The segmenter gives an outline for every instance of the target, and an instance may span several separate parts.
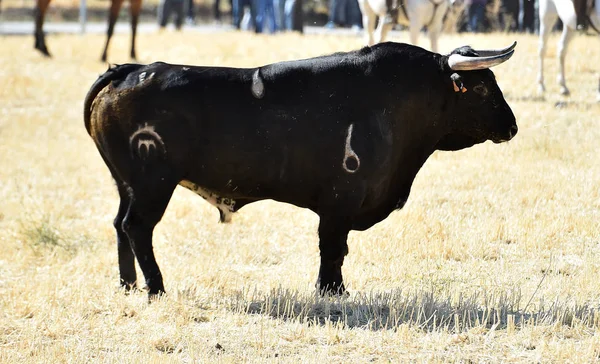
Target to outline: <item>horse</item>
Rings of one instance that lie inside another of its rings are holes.
[[[397,23],[404,25],[409,26],[410,32],[410,43],[416,46],[419,34],[423,26],[427,26],[427,31],[430,39],[432,52],[437,52],[438,46],[438,39],[443,27],[444,16],[450,7],[456,1],[452,0],[396,0],[398,3],[394,10],[397,14]],[[393,24],[383,20],[388,13],[389,4],[389,0],[358,0],[363,16],[363,25],[365,30],[368,46],[385,41],[388,32],[392,28]],[[380,19],[376,30],[374,28],[377,15]]]
[[[36,0],[35,17],[35,29],[34,33],[35,41],[34,48],[40,51],[44,56],[51,57],[45,41],[45,35],[43,31],[43,25],[46,12],[51,0]],[[109,11],[107,35],[107,38],[101,58],[104,63],[107,59],[107,52],[111,38],[113,34],[115,24],[117,20],[119,12],[124,0],[111,0]],[[132,59],[136,59],[135,43],[137,26],[142,3],[142,0],[130,0],[131,27],[132,31],[131,46],[131,50],[130,55]]]
[[[539,47],[539,66],[537,82],[540,93],[545,92],[543,72],[544,58],[546,51],[546,45],[551,29],[559,16],[563,24],[562,33],[558,45],[559,72],[558,77],[558,81],[561,95],[569,95],[570,92],[566,85],[564,73],[564,67],[565,59],[569,44],[575,34],[577,27],[577,18],[574,3],[570,0],[539,0],[539,14],[540,24]],[[600,0],[595,0],[595,5],[587,8],[587,16],[590,26],[595,29],[600,29]],[[598,88],[597,101],[600,102],[600,79],[599,77]]]

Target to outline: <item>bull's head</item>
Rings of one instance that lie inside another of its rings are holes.
[[[498,143],[511,140],[516,134],[518,130],[514,114],[505,100],[493,73],[489,68],[503,63],[513,55],[516,42],[508,48],[497,50],[475,50],[468,46],[455,49],[450,55],[444,57],[444,63],[445,72],[448,76],[448,92],[454,92],[456,105],[455,117],[450,126],[450,134],[439,143],[438,149],[454,150],[459,149],[488,140]]]

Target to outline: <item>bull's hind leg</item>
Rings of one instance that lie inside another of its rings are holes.
[[[341,294],[345,292],[341,268],[343,264],[344,258],[348,252],[347,239],[350,229],[350,225],[347,219],[338,217],[321,216],[318,232],[319,233],[320,263],[319,277],[317,283],[317,288],[321,294]]]
[[[127,235],[125,233],[122,227],[123,221],[126,215],[130,202],[130,194],[128,186],[124,183],[109,159],[105,155],[103,151],[99,149],[100,155],[109,169],[116,183],[120,199],[118,211],[113,223],[116,231],[118,252],[118,258],[120,277],[120,282],[121,286],[128,290],[135,288],[136,282],[135,257]]]
[[[162,218],[177,183],[170,170],[163,168],[152,168],[146,168],[147,173],[139,173],[135,181],[131,185],[131,194],[126,215],[122,223],[122,227],[128,238],[139,265],[144,275],[150,297],[165,292],[163,282],[162,275],[155,259],[152,242],[153,230],[156,225]]]
[[[117,215],[114,220],[114,225],[117,235],[118,257],[120,276],[120,284],[127,290],[135,288],[136,282],[135,257],[128,237],[123,228],[123,220],[124,220],[130,204],[130,195],[126,186],[117,182],[118,191],[120,196],[120,202]]]

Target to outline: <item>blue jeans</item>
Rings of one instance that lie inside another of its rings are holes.
[[[275,12],[273,0],[258,0],[257,12],[256,19],[256,33],[262,33],[265,20],[267,16],[269,17],[270,27],[270,32],[273,33],[276,31],[277,27],[275,16]]]
[[[273,0],[275,13],[275,18],[277,27],[279,30],[283,30],[287,29],[285,25],[285,12],[286,0]]]

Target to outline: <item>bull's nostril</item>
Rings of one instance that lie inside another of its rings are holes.
[[[512,138],[516,135],[518,131],[518,127],[516,125],[512,125],[514,126],[511,126],[510,131],[510,138]]]

